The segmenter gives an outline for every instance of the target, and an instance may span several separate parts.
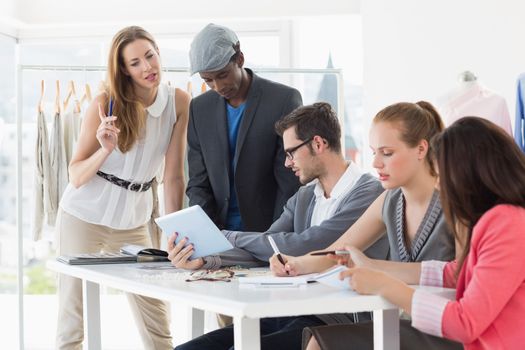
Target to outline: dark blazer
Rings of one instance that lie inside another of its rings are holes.
[[[252,78],[246,102],[246,107],[239,129],[234,160],[234,168],[235,188],[244,230],[253,231],[265,231],[280,215],[286,202],[299,188],[299,182],[291,170],[284,167],[285,158],[282,140],[274,131],[275,122],[302,104],[301,94],[295,89],[259,77],[250,70],[246,69]],[[189,179],[186,192],[190,205],[200,205],[219,228],[223,228],[226,221],[230,194],[229,177],[230,161],[226,107],[226,100],[214,91],[209,91],[191,100],[188,131],[188,153]]]

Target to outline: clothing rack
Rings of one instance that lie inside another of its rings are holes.
[[[78,66],[56,65],[18,65],[18,71],[31,70],[62,71],[105,71],[107,70],[106,66]],[[319,74],[323,73],[330,74],[342,74],[342,70],[335,68],[310,69],[304,68],[253,68],[254,72],[265,73],[315,73]],[[190,71],[188,67],[163,67],[163,72],[186,72],[189,74]]]
[[[23,74],[25,71],[72,72],[104,72],[107,70],[106,66],[51,65],[18,65],[16,73],[16,96],[17,104],[16,109],[17,131],[17,144],[21,153],[21,133],[23,101]],[[344,130],[344,101],[343,78],[342,69],[330,68],[315,69],[299,68],[253,68],[253,71],[257,73],[280,74],[335,74],[337,83],[337,113],[341,126],[341,130]],[[190,79],[190,71],[188,67],[171,67],[163,67],[162,71],[170,73],[187,73]],[[341,138],[342,146],[344,150],[344,131]],[[21,165],[21,158],[19,162]]]
[[[343,80],[342,69],[330,68],[317,69],[295,68],[253,68],[253,71],[257,73],[280,74],[335,74],[337,83],[337,112],[341,125],[341,130],[344,130],[344,99]],[[21,119],[22,105],[22,80],[24,71],[45,71],[56,72],[60,71],[81,72],[104,72],[107,70],[106,66],[78,66],[56,65],[18,65],[16,82],[17,86],[17,94],[16,99],[18,103],[16,111],[17,121]],[[188,67],[163,67],[162,71],[172,73],[188,73],[188,79],[190,76],[190,71]],[[342,139],[344,147],[344,136]]]

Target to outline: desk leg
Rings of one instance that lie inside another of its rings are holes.
[[[400,350],[399,327],[399,309],[392,309],[390,310],[374,310],[373,315],[374,319],[373,323],[374,343],[374,350]]]
[[[190,335],[191,339],[193,339],[204,334],[204,311],[199,309],[193,308],[191,308],[190,313],[191,334]]]
[[[260,330],[259,319],[252,319],[248,318],[234,317],[234,346],[236,350],[260,350]]]
[[[89,350],[101,350],[101,334],[100,311],[100,297],[99,284],[83,280],[83,309],[84,317],[85,339],[85,347]]]

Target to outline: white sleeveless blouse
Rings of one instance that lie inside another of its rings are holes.
[[[107,226],[116,229],[130,229],[145,224],[150,218],[153,206],[152,189],[142,192],[135,192],[113,184],[95,174],[91,180],[77,189],[69,183],[60,202],[60,207],[66,212],[86,222]],[[162,164],[168,147],[176,120],[176,112],[174,99],[175,89],[161,83],[154,103],[146,109],[148,114],[146,124],[145,137],[138,140],[129,152],[123,153],[116,149],[111,153],[101,167],[101,171],[135,183],[147,183],[157,175]]]

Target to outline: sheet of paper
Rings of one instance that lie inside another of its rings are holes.
[[[239,277],[239,284],[244,287],[247,286],[263,287],[267,288],[292,287],[304,286],[311,282],[316,282],[336,288],[346,290],[351,290],[350,283],[350,278],[345,278],[343,281],[339,280],[339,273],[347,269],[347,267],[338,265],[320,273],[315,273],[291,277],[280,277],[274,276],[269,273],[263,276],[245,277]]]
[[[260,276],[250,277],[239,277],[239,284],[250,284],[264,286],[289,286],[304,285],[313,280],[313,278],[318,274],[314,273],[315,274],[310,274],[291,277],[279,277],[271,275]]]
[[[339,277],[340,272],[344,271],[348,269],[347,266],[339,265],[335,267],[323,272],[318,274],[315,279],[318,282],[322,284],[341,289],[351,290],[350,283],[350,277],[345,278],[344,280],[340,280]]]
[[[144,246],[132,244],[126,244],[121,248],[121,252],[126,253],[132,255],[138,255],[141,250],[146,248]]]

